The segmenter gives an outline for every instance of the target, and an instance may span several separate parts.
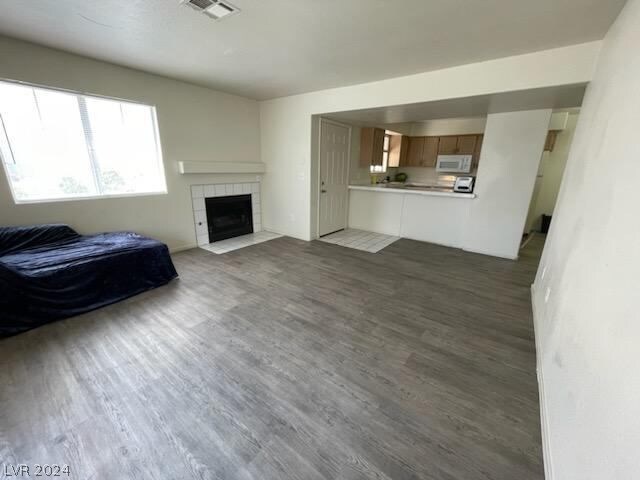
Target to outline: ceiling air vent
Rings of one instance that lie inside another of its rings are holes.
[[[239,9],[226,1],[212,0],[184,0],[180,3],[187,5],[196,10],[207,15],[213,19],[218,20],[236,13],[239,12]]]

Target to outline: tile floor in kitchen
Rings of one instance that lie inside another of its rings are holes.
[[[372,253],[376,253],[400,239],[401,237],[382,234],[355,229],[346,229],[341,231],[330,234],[320,238],[319,240],[325,242]]]

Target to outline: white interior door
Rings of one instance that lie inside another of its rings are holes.
[[[346,228],[350,146],[350,128],[321,118],[320,125],[320,163],[319,236],[322,236]]]

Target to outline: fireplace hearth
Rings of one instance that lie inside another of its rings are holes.
[[[210,243],[242,235],[253,233],[253,218],[251,194],[237,195],[205,198],[206,215],[208,227],[209,241]]]

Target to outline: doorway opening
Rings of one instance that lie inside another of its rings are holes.
[[[579,109],[575,108],[561,112],[563,120],[560,125],[561,129],[557,126],[551,125],[539,167],[534,187],[523,234],[522,248],[535,238],[544,240],[551,227],[555,208],[579,115]]]

